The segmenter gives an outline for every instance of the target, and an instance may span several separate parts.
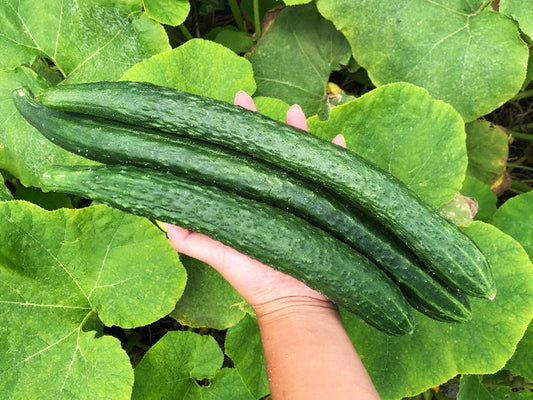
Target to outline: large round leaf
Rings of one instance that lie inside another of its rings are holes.
[[[492,385],[484,385],[483,378],[482,376],[470,375],[461,376],[460,383],[460,390],[457,396],[457,400],[533,400],[533,394],[530,390],[526,390],[519,392],[514,391],[512,387],[508,386],[500,386],[500,387]]]
[[[136,0],[113,1],[103,0],[85,0],[81,2],[74,0],[48,0],[44,2],[36,2],[32,0],[5,0],[0,3],[0,55],[0,69],[13,68],[25,63],[31,63],[35,57],[44,57],[53,61],[64,77],[68,77],[69,81],[91,81],[116,79],[130,66],[143,59],[170,48],[166,34],[163,27],[141,13],[141,2]]]
[[[497,210],[493,217],[491,223],[517,240],[521,244],[533,260],[533,231],[531,228],[533,225],[533,191],[527,193],[511,198]]]
[[[257,321],[253,316],[247,315],[236,325],[227,331],[225,345],[224,345],[226,353],[234,362],[235,368],[248,388],[255,398],[261,398],[267,395],[270,390],[268,385],[268,381],[265,360],[261,340],[259,328]]]
[[[396,399],[417,394],[431,387],[445,382],[457,374],[482,374],[495,372],[502,368],[513,353],[518,342],[523,335],[533,315],[533,267],[522,247],[514,240],[491,225],[480,222],[474,222],[465,230],[483,251],[491,265],[498,292],[494,301],[471,299],[472,320],[459,324],[445,323],[434,321],[420,314],[416,315],[416,327],[413,335],[397,338],[387,336],[361,323],[350,314],[344,313],[345,325],[360,355],[383,399]]]
[[[521,30],[533,40],[533,0],[500,0],[500,11],[512,17],[518,21]]]
[[[441,101],[434,101],[425,90],[407,83],[395,83],[376,89],[353,101],[332,109],[330,117],[326,122],[314,117],[309,120],[310,131],[319,136],[329,140],[340,133],[344,135],[348,148],[354,151],[400,179],[430,204],[437,207],[453,199],[463,181],[467,163],[464,124],[459,114],[451,107]]]
[[[26,186],[39,186],[39,178],[51,165],[58,164],[70,165],[94,163],[68,152],[53,144],[28,123],[24,119],[17,111],[12,101],[12,93],[15,88],[22,86],[28,87],[35,93],[39,93],[51,85],[28,67],[20,67],[12,70],[0,71],[0,115],[0,168],[5,169],[18,178]]]
[[[531,324],[518,345],[515,353],[507,364],[506,368],[510,369],[514,375],[522,376],[531,381],[533,380],[533,327]]]
[[[13,199],[12,195],[8,188],[4,185],[4,179],[2,175],[0,173],[0,201],[11,200]]]
[[[183,291],[185,275],[176,255],[161,232],[145,219],[129,215],[105,206],[98,206],[77,210],[60,209],[51,213],[26,202],[11,201],[0,203],[0,323],[0,392],[7,398],[52,398],[56,399],[89,398],[128,399],[132,384],[131,367],[117,340],[108,337],[98,338],[103,324],[133,327],[148,324],[168,314]]]
[[[533,258],[533,231],[530,226],[533,226],[533,192],[529,192],[510,199],[496,211],[491,222],[497,227],[515,238],[524,248],[532,260]],[[524,337],[519,344],[513,358],[508,362],[508,367],[515,373],[533,380],[533,326],[530,326]]]
[[[144,81],[222,100],[233,102],[234,96],[240,89],[252,94],[256,88],[252,68],[249,62],[222,45],[204,39],[193,39],[175,49],[155,56],[134,66],[122,76],[122,80]]]
[[[520,89],[525,78],[528,56],[527,45],[521,39],[516,25],[510,18],[487,9],[481,1],[461,0],[450,2],[439,1],[407,0],[394,1],[384,0],[318,0],[318,10],[344,34],[350,43],[355,60],[367,70],[374,84],[379,85],[399,81],[406,81],[427,88],[433,97],[444,100],[457,109],[468,122],[492,111],[513,97]]]
[[[486,121],[475,121],[470,123],[466,124],[468,161],[468,173],[485,183],[491,185],[496,185],[504,173],[507,162],[509,151],[509,140],[507,135],[503,128],[494,125]]]
[[[190,10],[190,4],[189,0],[142,0],[146,14],[151,18],[161,23],[174,26],[182,24],[185,20]]]
[[[215,329],[226,329],[234,325],[242,319],[250,309],[247,303],[223,277],[214,269],[201,261],[185,256],[181,256],[181,260],[187,271],[187,284],[184,292],[171,315],[183,325],[194,327],[207,327]]]
[[[250,59],[253,66],[255,78],[258,86],[257,95],[279,98],[290,104],[298,103],[308,115],[313,115],[326,108],[326,90],[328,79],[332,71],[338,69],[340,64],[346,64],[350,56],[350,48],[344,37],[336,31],[333,25],[318,13],[314,4],[302,6],[285,8],[276,19],[273,24],[259,41]]]
[[[221,400],[231,399],[238,400],[255,400],[250,394],[234,369],[222,368],[223,355],[216,341],[210,335],[203,336],[190,332],[169,332],[148,351],[135,370],[135,384],[133,394],[133,400],[148,400],[155,399],[178,400],[194,400],[198,399]],[[209,385],[199,386],[198,381],[209,379]]]
[[[497,198],[488,185],[474,177],[467,175],[461,189],[461,194],[475,199],[478,204],[478,211],[475,216],[475,220],[480,220],[488,223],[492,216],[496,211]]]
[[[258,96],[260,97],[254,97],[254,102],[257,107],[258,112],[271,118],[282,122],[286,122],[286,114],[290,106],[286,103],[281,100],[276,98],[266,97]]]
[[[26,67],[17,68],[21,64],[31,64],[36,57],[46,58],[53,62],[59,73],[48,67],[46,63],[34,63],[34,67],[54,83],[65,79],[68,83],[84,81],[116,80],[130,67],[139,61],[170,48],[164,28],[141,13],[141,2],[134,0],[115,1],[91,0],[80,2],[73,0],[53,0],[37,3],[31,0],[8,0],[0,2],[0,55],[0,71],[0,91],[0,167],[12,173],[27,186],[39,186],[39,177],[50,164],[75,164],[83,161],[52,145],[19,117],[11,102],[11,93],[14,88],[23,85],[28,86],[37,93],[51,84]]]

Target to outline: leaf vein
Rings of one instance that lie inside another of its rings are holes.
[[[58,27],[56,35],[56,39],[54,49],[54,53],[53,58],[56,59],[57,55],[58,44],[59,40],[62,23],[63,14],[64,0],[61,0],[61,3],[59,16]]]
[[[15,10],[13,6],[8,3],[7,2],[8,5],[14,12],[22,24],[25,31],[38,49],[42,52],[42,49],[37,42],[31,33],[31,32],[28,26],[27,26],[20,13],[20,0],[18,0],[17,10]]]
[[[113,37],[102,46],[100,47],[82,62],[75,67],[69,74],[69,76],[71,75],[79,69],[97,55],[105,48],[109,45],[122,33],[126,26],[122,26]]]
[[[18,302],[14,301],[0,300],[0,304],[9,304],[23,306],[39,307],[50,308],[60,308],[71,309],[88,310],[92,310],[92,308],[90,307],[74,306],[69,305],[53,304],[45,304],[29,302]]]
[[[95,283],[93,287],[90,291],[88,295],[89,299],[91,297],[94,291],[98,286],[99,282],[101,278],[101,275],[108,257],[111,246],[116,236],[116,235],[123,223],[125,218],[125,214],[122,214],[122,218],[121,219],[118,223],[114,232],[110,239],[106,249],[106,252],[102,260]]]
[[[271,78],[261,77],[256,77],[257,81],[264,81],[276,83],[288,86],[301,91],[316,98],[322,99],[322,96],[308,90],[299,86],[293,84],[293,83],[275,79]]]
[[[78,288],[83,295],[87,300],[90,304],[89,298],[83,289],[80,284],[61,261],[56,256],[52,254],[48,248],[43,244],[34,236],[30,232],[25,230],[20,226],[12,219],[8,217],[7,221],[12,224],[20,231],[26,235],[40,247],[49,255],[51,259],[55,261],[60,268],[65,272]]]
[[[431,4],[440,8],[444,9],[449,12],[455,14],[463,16],[467,16],[469,14],[462,13],[458,11],[444,5],[436,2],[432,0],[424,0]]]
[[[292,30],[292,34],[297,44],[299,49],[304,56],[309,62],[312,68],[316,73],[322,82],[323,78],[320,72],[314,64],[306,51],[304,50],[300,41],[294,30]]]
[[[469,26],[465,25],[441,39],[434,43],[428,51],[408,70],[405,77],[409,77],[422,62],[424,59],[431,55],[434,50],[441,44],[447,40],[454,36]]]

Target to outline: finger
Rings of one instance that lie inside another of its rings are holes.
[[[288,109],[286,116],[286,120],[287,124],[302,130],[308,131],[308,127],[305,115],[302,109],[299,105],[295,104]]]
[[[253,111],[257,111],[257,108],[251,96],[249,95],[245,92],[241,90],[241,91],[237,92],[234,98],[234,105],[240,106],[246,109]]]
[[[347,147],[346,144],[344,137],[342,134],[339,134],[333,138],[332,143],[333,143],[340,146],[345,148]]]
[[[203,234],[198,233],[173,225],[165,224],[167,231],[167,235],[173,248],[179,252],[204,262],[212,266],[224,275],[228,274],[228,269],[235,265],[240,266],[258,263],[257,261]]]
[[[291,277],[285,275],[278,271],[207,236],[173,225],[165,224],[168,238],[175,250],[182,254],[187,255],[210,265],[216,270],[252,305],[263,291],[258,283],[268,286],[269,281],[274,283],[293,281],[293,285],[306,288],[304,284]],[[270,288],[269,294],[276,294]],[[304,289],[313,293],[312,289]]]

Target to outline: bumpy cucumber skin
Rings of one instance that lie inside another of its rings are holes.
[[[211,145],[180,137],[170,136],[107,121],[94,120],[79,114],[66,113],[49,110],[32,98],[30,93],[18,90],[14,95],[14,102],[20,113],[45,136],[56,144],[72,152],[96,161],[111,164],[133,165],[164,170],[230,191],[239,195],[279,207],[305,219],[360,251],[388,273],[399,285],[411,305],[432,318],[443,321],[465,321],[471,317],[468,300],[460,293],[444,286],[434,279],[420,266],[415,258],[394,236],[378,228],[377,223],[356,214],[331,194],[324,190],[319,192],[310,182],[297,178],[272,166],[268,166],[253,158]]]
[[[223,102],[146,83],[123,82],[102,82],[54,87],[43,94],[42,101],[48,107],[66,111],[73,111],[208,141],[260,158],[318,183],[345,197],[349,202],[368,211],[392,231],[433,271],[445,282],[473,296],[493,298],[496,292],[488,262],[475,244],[455,226],[422,201],[400,181],[350,151],[256,113]]]
[[[304,282],[327,296],[339,305],[358,315],[368,323],[391,335],[402,335],[413,331],[413,320],[409,307],[399,290],[387,276],[373,264],[348,246],[296,216],[265,204],[237,196],[221,190],[166,173],[142,168],[118,166],[96,167],[66,167],[54,169],[42,177],[42,183],[46,189],[63,191],[91,198],[131,213],[179,225],[208,235]]]

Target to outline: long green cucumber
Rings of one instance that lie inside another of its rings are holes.
[[[493,298],[496,292],[488,262],[474,243],[454,225],[441,216],[398,180],[354,153],[314,136],[247,110],[223,102],[146,83],[130,82],[99,82],[86,84],[58,86],[43,93],[42,102],[49,107],[65,111],[73,111],[167,132],[191,137],[224,146],[265,160],[282,168],[312,180],[343,196],[349,202],[368,211],[392,231],[433,271],[443,280],[452,286],[474,296]]]
[[[167,173],[144,168],[117,166],[80,167],[55,168],[41,178],[44,188],[85,196],[131,213],[179,225],[208,235],[262,262],[291,275],[329,297],[332,301],[358,315],[368,323],[391,335],[401,335],[412,332],[414,328],[410,309],[400,291],[386,275],[367,259],[343,243],[296,216],[269,205],[240,197],[216,188]]]
[[[46,137],[54,143],[72,152],[102,163],[145,166],[166,171],[224,189],[245,197],[271,204],[301,217],[350,245],[365,255],[387,272],[399,285],[411,305],[434,319],[449,321],[463,321],[471,318],[468,300],[459,292],[446,287],[431,277],[402,243],[389,233],[383,231],[376,222],[355,213],[332,194],[325,190],[319,190],[309,182],[247,156],[220,147],[198,142],[194,140],[147,131],[143,129],[87,117],[83,115],[50,110],[34,100],[29,92],[21,89],[15,92],[14,101],[19,112]]]

